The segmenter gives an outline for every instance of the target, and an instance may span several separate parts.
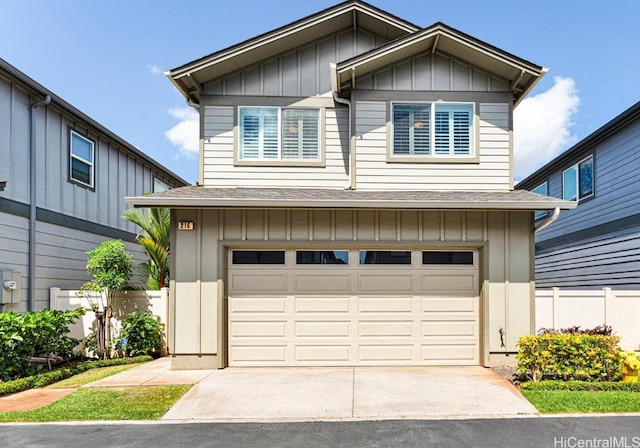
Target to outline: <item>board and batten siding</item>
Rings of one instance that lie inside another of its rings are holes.
[[[390,103],[385,101],[356,101],[356,189],[371,190],[473,190],[502,191],[510,189],[511,157],[510,113],[508,104],[492,103],[479,103],[476,108],[478,129],[476,143],[479,156],[479,163],[422,163],[388,162],[387,158],[388,132],[387,123]]]
[[[170,352],[177,356],[173,367],[186,368],[190,366],[224,367],[223,353],[226,349],[225,285],[226,277],[226,247],[279,248],[303,247],[320,249],[342,247],[371,249],[377,247],[398,248],[478,248],[481,254],[482,337],[486,363],[490,353],[513,352],[518,337],[534,330],[531,300],[533,285],[533,248],[532,217],[530,212],[509,212],[329,210],[172,210],[172,221],[194,221],[196,230],[176,232],[172,235],[172,272],[170,305],[174,318],[170,324]],[[499,328],[506,329],[506,347],[501,346]]]
[[[330,63],[336,63],[375,48],[388,41],[386,38],[372,34],[361,29],[340,32],[309,45],[303,46],[280,56],[260,63],[223,79],[214,81],[203,88],[206,95],[248,95],[271,96],[311,96],[320,95],[330,91]]]
[[[43,222],[36,222],[36,252],[35,311],[49,307],[49,288],[54,287],[65,289],[78,289],[91,278],[86,271],[87,256],[86,252],[94,249],[96,245],[108,239],[99,235]],[[28,272],[28,218],[0,212],[0,246],[0,267],[8,267],[22,275],[21,288],[22,302],[6,306],[8,310],[19,312],[26,311]],[[142,247],[135,243],[125,242],[128,252],[132,254],[136,264],[146,260],[147,256]]]
[[[346,188],[349,182],[348,169],[348,112],[346,107],[325,109],[325,125],[321,132],[320,139],[324,142],[325,166],[264,166],[234,165],[234,156],[236,140],[234,135],[237,107],[231,106],[204,106],[204,147],[202,163],[203,167],[203,184],[207,186],[224,187],[231,186],[264,187],[317,188]]]
[[[124,196],[137,196],[153,191],[154,176],[170,185],[175,182],[148,164],[129,154],[126,150],[101,134],[97,130],[53,104],[35,109],[36,171],[37,207],[133,233],[137,232],[137,226],[119,217],[127,207],[124,201]],[[35,99],[24,89],[0,75],[0,180],[7,181],[6,189],[0,193],[0,197],[28,205],[30,198],[29,168],[30,164],[30,105]],[[69,182],[69,127],[93,140],[95,144],[95,189],[91,190]]]
[[[438,53],[429,53],[394,65],[373,74],[356,78],[356,85],[358,90],[390,90],[413,91],[448,91],[509,92],[508,82],[458,60]]]

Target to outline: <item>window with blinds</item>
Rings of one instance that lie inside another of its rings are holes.
[[[393,149],[393,156],[423,156],[446,157],[473,157],[473,128],[474,112],[472,104],[452,104],[432,103],[430,104],[393,104],[392,109]]]
[[[306,109],[263,107],[259,108],[247,107],[240,107],[239,112],[240,137],[239,160],[260,160],[264,161],[275,160],[302,160],[313,161],[319,159],[319,109]]]

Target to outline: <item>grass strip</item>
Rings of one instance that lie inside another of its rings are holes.
[[[541,390],[550,391],[615,391],[640,392],[640,383],[610,382],[567,381],[560,381],[544,380],[546,381],[532,382],[525,383],[520,386],[522,390],[539,391]]]
[[[111,366],[107,367],[95,368],[73,376],[64,380],[51,384],[45,388],[77,388],[82,386],[122,372],[138,366],[135,364],[128,364],[130,365]]]
[[[119,420],[155,420],[161,417],[190,389],[192,385],[179,385],[175,386],[146,386],[119,388],[79,389],[70,395],[47,406],[29,411],[0,413],[0,422],[43,422],[66,421]]]
[[[83,362],[76,365],[55,370],[27,377],[5,382],[0,382],[0,396],[15,393],[34,388],[41,388],[94,368],[120,365],[137,364],[150,361],[154,358],[147,356],[140,356],[129,358],[117,358],[108,360]]]
[[[635,392],[623,391],[594,391],[530,390],[524,389],[521,393],[542,413],[617,413],[640,412],[640,394]]]

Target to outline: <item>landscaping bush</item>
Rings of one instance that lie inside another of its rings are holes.
[[[77,321],[84,313],[84,308],[68,311],[46,310],[38,312],[29,312],[22,314],[11,312],[0,313],[0,381],[6,381],[33,374],[39,369],[30,363],[31,357],[38,356],[58,355],[64,358],[70,358],[73,354],[73,349],[79,341],[68,336],[69,326]]]
[[[59,369],[49,372],[42,373],[6,382],[0,382],[0,396],[7,394],[20,392],[28,389],[44,387],[67,378],[94,368],[140,363],[147,362],[153,359],[149,356],[141,356],[132,358],[122,358],[100,361],[93,361],[81,363],[74,366]]]
[[[146,312],[135,310],[127,315],[122,323],[122,330],[120,334],[119,343],[126,356],[150,355],[158,353],[162,346],[162,333],[164,326],[157,317],[154,317],[150,312]]]
[[[619,356],[620,350],[617,346],[620,337],[572,333],[547,333],[539,335],[530,335],[522,337],[518,340],[519,351],[516,357],[518,364],[516,372],[534,381],[539,381],[545,379],[559,380],[608,381],[619,379],[621,374],[621,360]]]
[[[562,329],[552,329],[542,328],[538,331],[538,335],[551,334],[577,334],[596,335],[609,336],[613,335],[613,330],[611,326],[605,325],[601,325],[591,329],[587,329],[581,330],[581,326],[575,326]]]

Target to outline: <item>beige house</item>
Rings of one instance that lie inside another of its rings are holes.
[[[507,361],[519,336],[533,331],[534,210],[573,209],[575,203],[513,189],[513,110],[547,70],[438,22],[424,29],[359,0],[350,0],[167,72],[167,76],[200,114],[200,173],[198,185],[126,200],[137,207],[171,207],[173,224],[170,330],[170,350],[174,369],[240,366],[490,365]]]

